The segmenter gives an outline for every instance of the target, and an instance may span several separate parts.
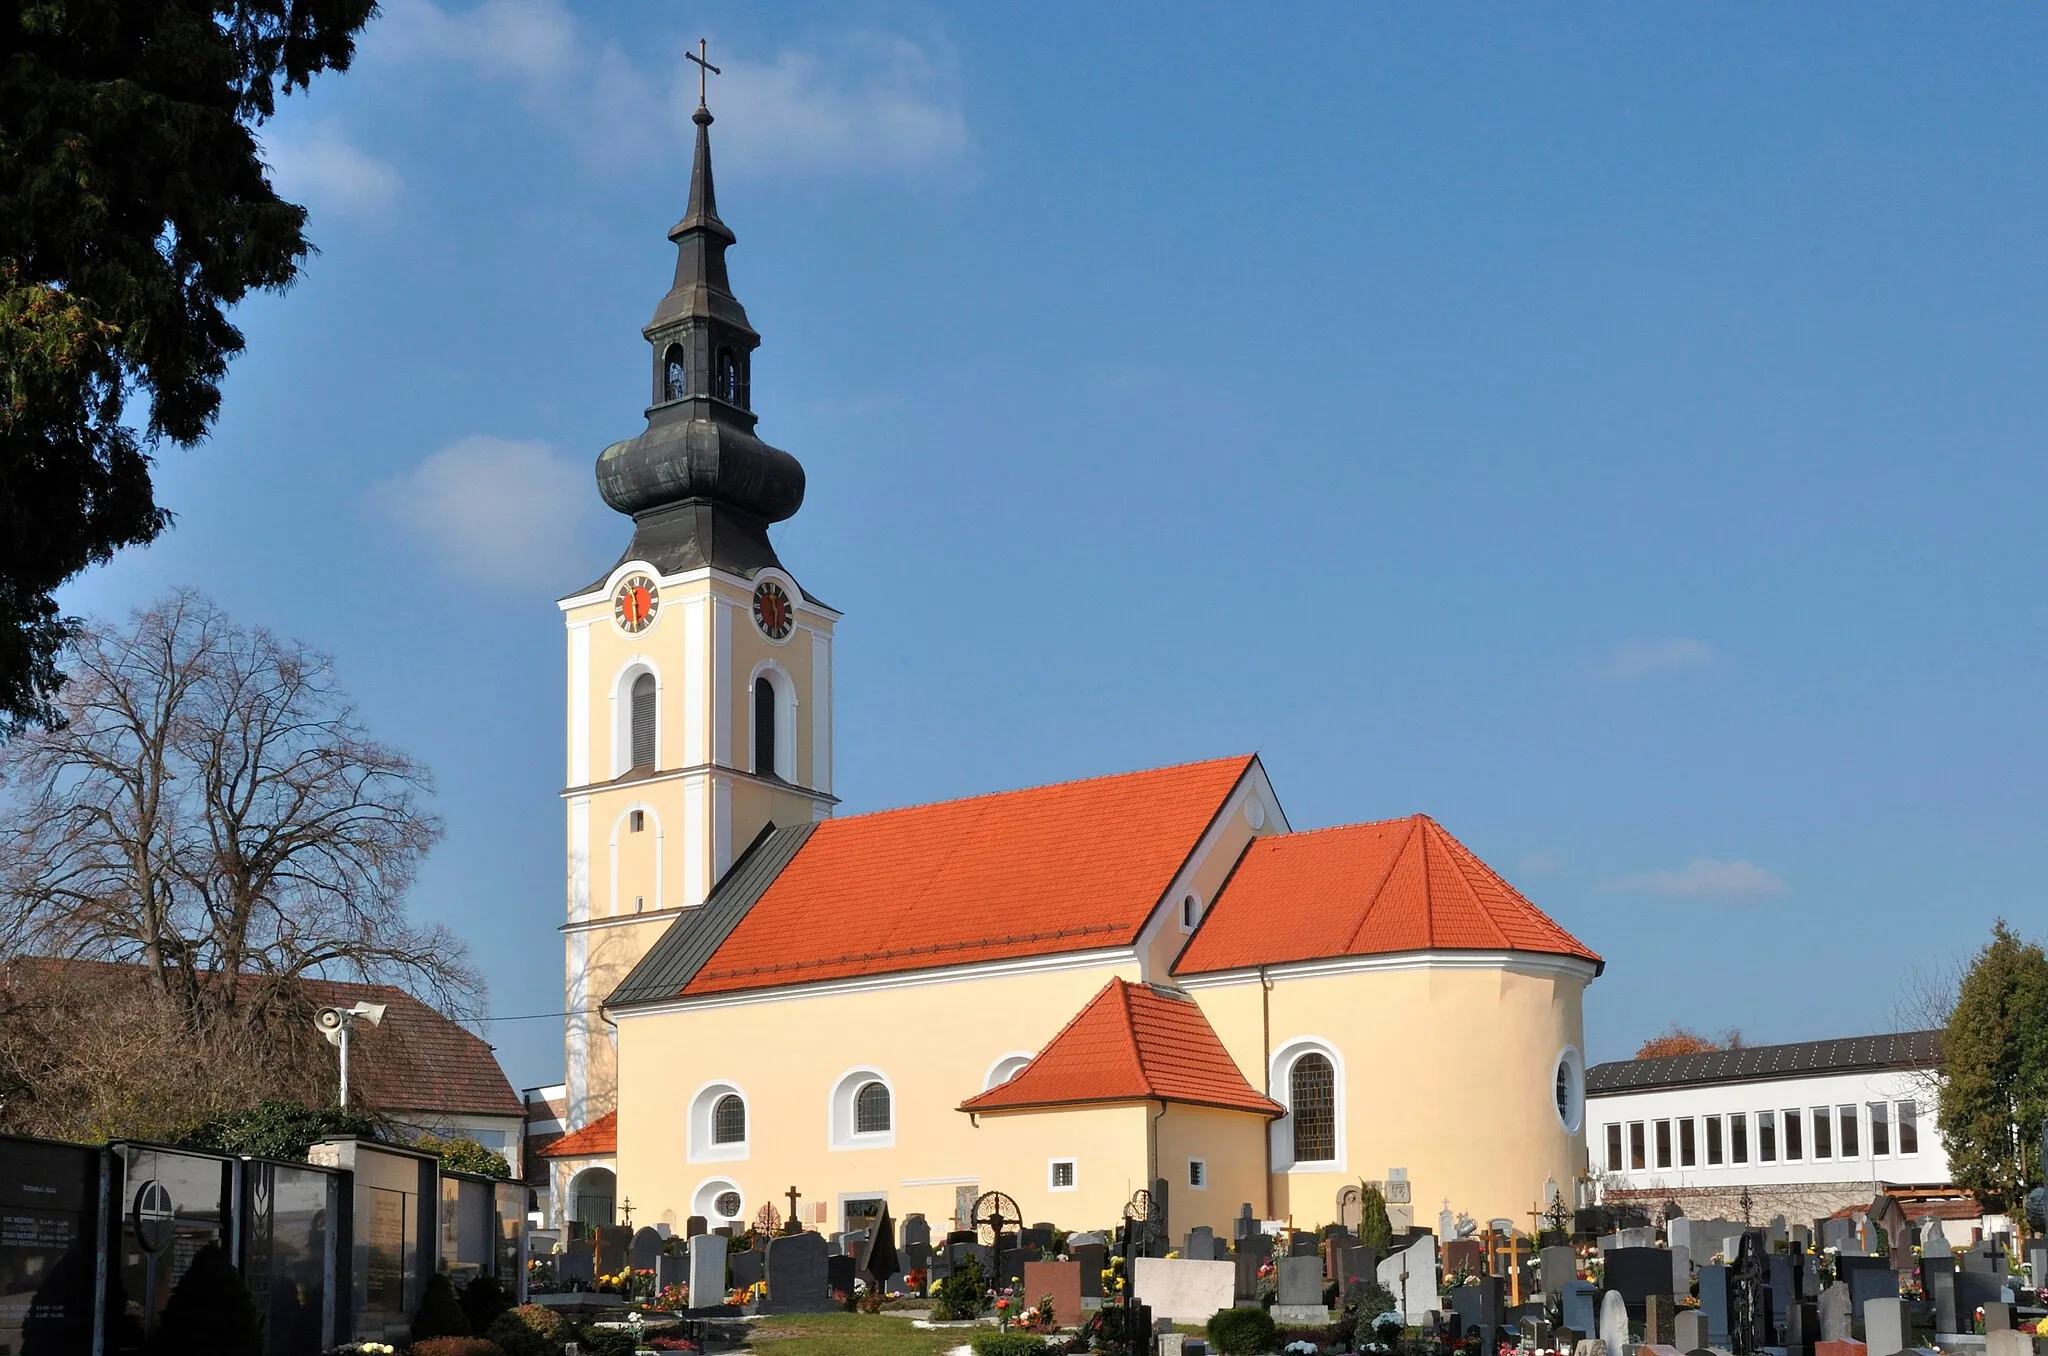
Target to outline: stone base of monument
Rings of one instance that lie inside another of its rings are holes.
[[[1328,1325],[1331,1321],[1329,1308],[1324,1305],[1275,1305],[1270,1309],[1270,1316],[1277,1327],[1307,1327]]]

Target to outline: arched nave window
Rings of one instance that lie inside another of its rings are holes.
[[[720,1145],[743,1143],[746,1139],[746,1109],[743,1101],[737,1094],[727,1094],[718,1099],[713,1110],[713,1143]]]
[[[1328,1057],[1311,1051],[1297,1059],[1289,1072],[1290,1114],[1293,1123],[1294,1155],[1297,1162],[1325,1162],[1335,1159],[1334,1070]]]
[[[855,1097],[855,1133],[860,1134],[877,1134],[889,1132],[892,1128],[892,1110],[890,1090],[881,1082],[868,1082],[859,1089]]]

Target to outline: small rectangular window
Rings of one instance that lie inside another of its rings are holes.
[[[1192,1157],[1188,1162],[1188,1184],[1191,1189],[1206,1189],[1207,1185],[1206,1172],[1206,1160]]]
[[[1629,1126],[1630,1169],[1638,1171],[1646,1168],[1645,1130],[1643,1122],[1631,1122]]]
[[[1826,1160],[1832,1158],[1832,1110],[1828,1107],[1811,1108],[1813,1137],[1812,1149],[1814,1160]]]
[[[1697,1162],[1697,1154],[1695,1120],[1688,1117],[1678,1120],[1679,1148],[1679,1166],[1686,1168],[1696,1167]]]
[[[1757,1161],[1761,1163],[1776,1162],[1777,1152],[1776,1119],[1772,1111],[1758,1111],[1756,1116]]]
[[[1852,1104],[1838,1105],[1837,1114],[1839,1132],[1840,1156],[1845,1159],[1852,1159],[1860,1156],[1859,1139],[1859,1119],[1858,1108]]]
[[[637,833],[644,831],[645,811],[636,809],[630,812],[630,832]]]
[[[1623,1168],[1622,1127],[1620,1123],[1611,1123],[1606,1126],[1606,1167],[1608,1172],[1620,1172]]]
[[[1917,1106],[1914,1100],[1900,1100],[1896,1105],[1897,1152],[1901,1155],[1910,1155],[1918,1153]]]
[[[1661,1119],[1655,1122],[1655,1134],[1656,1166],[1660,1169],[1669,1169],[1672,1163],[1672,1141],[1671,1122],[1667,1119]]]
[[[1730,1164],[1747,1164],[1749,1160],[1748,1137],[1748,1119],[1746,1113],[1734,1113],[1729,1116],[1730,1142]]]
[[[1724,1163],[1723,1122],[1719,1115],[1705,1117],[1706,1133],[1706,1162],[1708,1166],[1720,1166]]]
[[[1050,1189],[1055,1190],[1073,1190],[1076,1183],[1076,1165],[1074,1160],[1052,1160],[1050,1164]]]
[[[1789,1161],[1800,1161],[1803,1157],[1803,1115],[1796,1107],[1784,1111],[1782,1117],[1784,1140],[1784,1160]]]
[[[1877,1101],[1868,1104],[1870,1123],[1871,1156],[1889,1156],[1891,1152],[1888,1102]]]

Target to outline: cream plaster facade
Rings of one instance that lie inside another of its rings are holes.
[[[581,1126],[612,1109],[616,1100],[616,1038],[601,1003],[679,912],[701,904],[714,882],[765,826],[825,819],[832,810],[832,644],[838,613],[807,597],[786,572],[766,568],[752,581],[709,568],[663,577],[645,562],[628,560],[615,567],[598,588],[561,600],[567,634],[566,818],[567,858],[565,945],[566,1081],[570,1125]],[[651,765],[633,767],[631,691],[643,673],[656,681],[655,757]],[[650,624],[635,634],[616,620],[613,594],[621,582],[639,574],[655,580],[658,604]],[[779,584],[795,605],[795,625],[779,642],[753,621],[753,592],[764,580]],[[758,769],[753,693],[762,678],[775,689],[776,767]]]

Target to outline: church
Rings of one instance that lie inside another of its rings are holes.
[[[1200,1225],[1226,1231],[1242,1207],[1307,1228],[1337,1219],[1339,1194],[1373,1180],[1432,1223],[1437,1200],[1474,1217],[1517,1220],[1586,1171],[1582,996],[1603,962],[1427,815],[1296,832],[1257,755],[1244,755],[843,817],[833,789],[835,611],[778,559],[767,528],[800,510],[806,482],[798,459],[759,438],[749,364],[760,341],[731,285],[712,171],[709,111],[700,100],[687,211],[668,236],[678,250],[675,280],[643,332],[652,349],[646,430],[598,455],[598,492],[634,526],[619,562],[560,601],[567,638],[566,1135],[549,1148],[551,1221],[609,1222],[630,1203],[635,1223],[751,1224],[766,1208],[826,1232],[855,1227],[880,1211],[962,1221],[979,1191],[1006,1192],[1029,1218],[1077,1228],[1112,1226],[1136,1190],[1163,1191],[1169,1238]]]

